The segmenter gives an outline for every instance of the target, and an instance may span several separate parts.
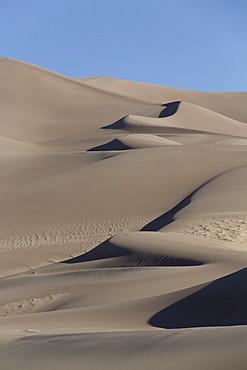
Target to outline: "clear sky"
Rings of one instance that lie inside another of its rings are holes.
[[[197,90],[212,91],[247,91],[247,0],[93,0],[0,0],[0,55],[22,60],[74,77],[107,76]]]

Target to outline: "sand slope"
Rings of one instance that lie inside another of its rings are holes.
[[[0,340],[1,368],[6,369],[126,369],[246,369],[247,301],[246,281],[247,271],[247,92],[211,93],[185,90],[106,77],[72,78],[17,60],[0,58],[1,85],[0,90],[0,202]]]

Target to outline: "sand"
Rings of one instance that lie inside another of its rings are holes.
[[[247,300],[247,92],[213,93],[180,89],[107,77],[72,78],[18,60],[0,58],[1,85],[0,90],[0,202],[0,363],[3,370],[28,369],[159,369],[246,370]]]

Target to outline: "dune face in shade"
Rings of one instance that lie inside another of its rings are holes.
[[[247,92],[212,93],[186,90],[107,77],[72,78],[17,60],[0,57],[0,153],[0,290],[0,333],[1,367],[5,369],[135,369],[193,369],[246,370],[247,304],[246,296],[247,240]]]

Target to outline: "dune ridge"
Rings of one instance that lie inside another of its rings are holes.
[[[166,367],[173,370],[192,369],[246,370],[247,302],[246,298],[247,256],[247,92],[213,93],[187,90],[108,77],[73,78],[24,62],[0,57],[0,153],[0,202],[0,337],[1,367],[6,370],[55,368],[64,369],[162,369]]]

